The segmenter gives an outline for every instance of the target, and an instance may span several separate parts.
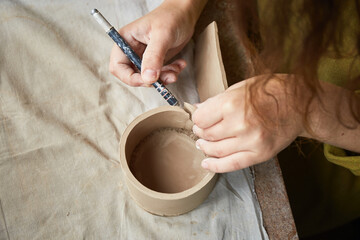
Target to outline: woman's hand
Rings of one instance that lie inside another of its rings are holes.
[[[278,75],[269,80],[265,88],[267,92],[272,94],[277,99],[277,103],[270,95],[264,93],[260,93],[258,112],[262,118],[259,118],[248,100],[248,86],[258,80],[261,76],[246,80],[234,85],[225,92],[207,100],[199,105],[192,117],[194,124],[193,132],[201,138],[195,144],[209,157],[201,162],[204,168],[214,172],[228,172],[238,170],[270,159],[287,146],[298,136],[302,134],[303,128],[300,115],[294,111],[288,101],[282,80],[289,75]],[[272,124],[265,128],[261,119],[270,120]]]
[[[193,33],[195,24],[206,2],[203,0],[198,1],[186,0],[182,1],[170,0],[166,0],[157,8],[143,17],[135,21],[120,29],[119,33],[142,59],[141,73],[140,75],[125,55],[115,43],[111,52],[109,69],[111,73],[125,83],[131,86],[149,86],[160,78],[166,84],[175,82],[179,73],[185,68],[186,64],[185,60],[179,59],[165,66],[162,64],[180,52],[190,39]]]

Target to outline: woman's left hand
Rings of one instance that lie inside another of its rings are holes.
[[[270,159],[287,146],[304,130],[301,121],[301,117],[291,106],[288,101],[283,81],[289,75],[276,75],[269,79],[265,87],[266,91],[274,96],[264,93],[260,90],[260,94],[257,99],[259,102],[256,114],[248,98],[249,85],[260,79],[261,76],[248,79],[234,85],[223,93],[209,99],[199,105],[192,117],[194,123],[193,132],[201,138],[196,143],[197,147],[203,151],[208,157],[202,161],[202,167],[214,172],[228,172],[238,170]],[[270,120],[271,124],[265,127],[261,119]]]

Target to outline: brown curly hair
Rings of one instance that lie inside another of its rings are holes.
[[[302,110],[294,106],[298,111],[302,111],[304,126],[311,132],[308,121],[308,113],[311,102],[318,96],[321,89],[318,73],[319,64],[323,56],[330,54],[337,59],[351,55],[353,62],[359,60],[360,44],[360,0],[283,0],[259,1],[238,0],[233,13],[233,23],[238,31],[239,38],[247,52],[250,59],[247,73],[249,77],[266,73],[270,73],[269,77],[258,81],[250,87],[249,96],[253,109],[260,114],[259,98],[260,88],[267,94],[271,94],[265,91],[266,84],[272,73],[287,73],[294,74],[309,90],[310,96],[304,99],[302,94],[293,86],[295,94],[295,103],[300,103],[306,107]],[[344,43],[346,26],[350,25],[354,26],[352,32],[355,45],[351,52],[345,52],[343,47]],[[350,72],[355,68],[360,67],[353,65],[349,71],[349,77],[343,87],[353,90],[360,89],[360,76],[351,76]],[[357,96],[353,94],[348,94],[349,101],[355,121],[360,123],[360,106],[355,104]],[[337,116],[340,120],[340,105]],[[269,119],[261,119],[266,124]],[[277,96],[272,96],[275,101]]]

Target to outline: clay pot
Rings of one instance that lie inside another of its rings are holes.
[[[184,105],[185,110],[179,107],[165,106],[154,109],[139,116],[127,127],[121,138],[120,147],[120,160],[130,194],[135,201],[143,208],[151,213],[164,216],[180,215],[194,209],[204,201],[212,190],[216,182],[217,175],[201,168],[201,161],[205,158],[204,154],[195,148],[195,138],[190,131],[193,125],[190,119],[191,105]],[[197,39],[195,47],[195,75],[199,97],[201,102],[224,91],[227,87],[226,77],[222,61],[216,23],[212,22]]]
[[[126,178],[129,191],[133,199],[144,209],[149,212],[157,215],[168,216],[179,215],[192,210],[202,203],[207,197],[212,190],[216,182],[216,174],[207,171],[201,168],[201,162],[206,156],[195,147],[195,136],[191,133],[192,124],[189,113],[179,107],[163,106],[144,113],[134,120],[127,128],[122,136],[120,146],[120,159],[122,168]]]

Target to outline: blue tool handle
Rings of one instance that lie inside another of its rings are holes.
[[[121,36],[115,29],[113,26],[108,33],[108,34],[120,48],[132,63],[141,71],[141,60],[140,58],[130,46]]]
[[[109,31],[108,30],[108,34],[120,48],[133,64],[141,71],[141,60],[140,58],[130,46],[120,35],[115,29],[114,27],[111,27]],[[152,84],[155,88],[161,95],[170,105],[175,106],[179,105],[178,101],[175,97],[165,86],[162,82],[158,80],[158,81]]]

